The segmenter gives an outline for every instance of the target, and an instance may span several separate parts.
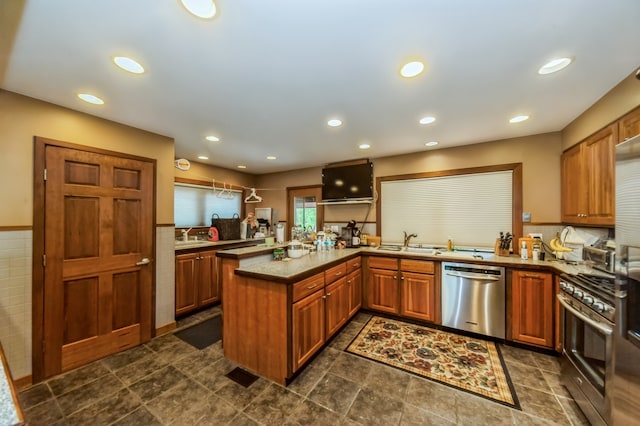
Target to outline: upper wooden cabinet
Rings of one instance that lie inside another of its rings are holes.
[[[562,221],[566,223],[605,226],[613,226],[615,221],[615,200],[614,196],[615,186],[614,176],[615,164],[615,146],[618,140],[618,125],[614,123],[586,139],[582,142],[563,153],[562,158]]]
[[[630,138],[640,134],[640,107],[639,107],[622,117],[618,122],[618,142],[622,142]]]

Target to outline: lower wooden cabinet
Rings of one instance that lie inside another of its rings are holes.
[[[218,277],[218,266],[216,254],[216,250],[204,250],[199,252],[176,255],[175,262],[175,312],[176,316],[182,315],[204,306],[212,304],[220,300],[220,289]]]
[[[401,272],[401,281],[402,285],[401,294],[401,304],[400,315],[406,317],[414,318],[432,322],[436,321],[435,279],[434,275],[409,272]]]
[[[296,371],[307,361],[322,347],[325,341],[325,314],[324,291],[325,290],[321,289],[299,301],[292,304],[292,336],[293,358],[293,370]]]
[[[356,314],[362,305],[362,274],[361,269],[357,269],[350,273],[347,277],[346,281],[349,297],[349,302],[348,306],[349,308],[348,317],[351,317]]]
[[[512,340],[553,349],[554,345],[553,313],[554,309],[554,290],[553,274],[547,273],[512,270],[511,318]]]
[[[331,338],[347,321],[349,314],[349,289],[347,285],[346,277],[344,277],[325,287],[325,298],[326,302],[325,309],[326,326],[325,333],[325,340]]]
[[[400,313],[399,304],[398,279],[397,270],[390,270],[370,268],[368,277],[367,296],[367,307],[381,312],[396,314]]]

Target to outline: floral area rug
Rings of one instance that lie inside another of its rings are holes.
[[[415,374],[489,399],[514,408],[521,409],[498,349],[494,342],[486,341],[390,319],[374,316],[366,325],[348,347],[347,351]]]

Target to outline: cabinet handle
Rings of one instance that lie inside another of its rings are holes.
[[[539,278],[542,276],[535,274],[523,274],[522,276],[525,278]]]
[[[393,279],[397,279],[398,278],[395,274],[393,277]]]
[[[351,284],[352,280],[347,280],[347,284]]]
[[[306,287],[308,288],[306,289],[312,289],[317,287],[318,285],[319,284],[315,284],[311,286]]]
[[[402,280],[404,280],[405,278],[402,274],[400,278]]]
[[[360,266],[360,264],[355,264],[351,266],[354,268],[359,268]]]
[[[338,273],[337,271],[335,275],[338,276],[342,274],[342,273],[340,270]]]
[[[327,293],[325,296],[325,298],[331,296],[331,293]]]

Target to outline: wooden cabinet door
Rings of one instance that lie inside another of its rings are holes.
[[[583,223],[586,219],[586,213],[587,209],[586,204],[588,194],[582,154],[582,145],[578,144],[562,154],[561,159],[561,199],[562,221],[570,223]]]
[[[176,315],[180,315],[196,308],[197,306],[197,296],[196,287],[197,273],[196,269],[199,255],[195,252],[190,254],[182,254],[176,256],[175,276],[175,305]]]
[[[369,271],[367,286],[367,307],[374,310],[395,314],[399,314],[399,299],[397,271],[393,270],[377,269],[372,268]]]
[[[618,143],[640,134],[640,108],[637,108],[621,118],[618,123]]]
[[[331,337],[346,323],[349,311],[349,294],[346,277],[344,277],[325,287],[325,302],[326,333],[325,340],[327,340]]]
[[[297,302],[292,305],[292,353],[293,371],[296,371],[322,347],[325,341],[325,307],[324,290],[322,289]]]
[[[199,280],[198,285],[198,289],[197,302],[198,306],[202,306],[214,303],[220,300],[220,296],[218,266],[216,251],[211,250],[209,251],[203,251],[199,253],[198,265],[198,276]]]
[[[356,269],[347,276],[347,288],[349,296],[349,309],[348,316],[349,318],[356,314],[362,305],[362,276],[361,269]]]
[[[601,225],[610,226],[614,225],[615,215],[615,183],[614,179],[615,167],[615,147],[617,140],[617,125],[611,125],[587,139],[584,143],[584,154],[587,167],[586,173],[588,189],[587,212],[586,223],[593,225]]]
[[[554,302],[552,274],[522,271],[512,271],[512,340],[552,348],[554,344],[553,333],[553,310]]]
[[[432,275],[401,271],[400,281],[401,289],[401,294],[400,315],[432,322],[435,321],[435,277]]]

